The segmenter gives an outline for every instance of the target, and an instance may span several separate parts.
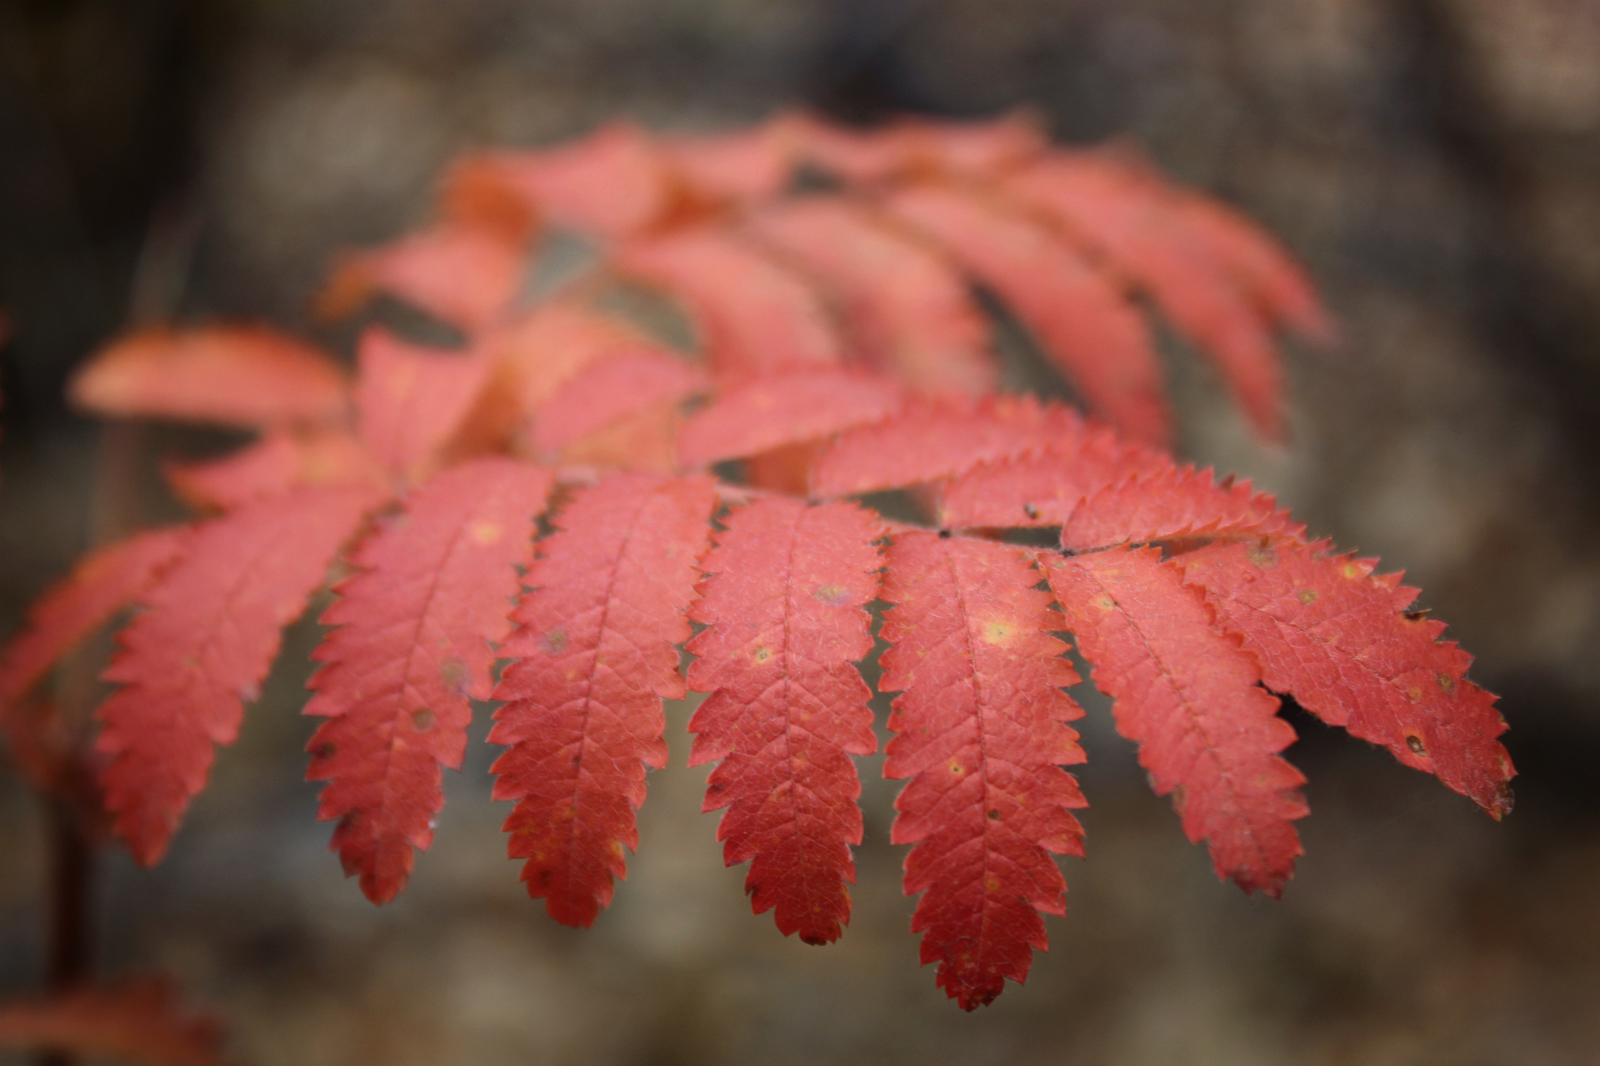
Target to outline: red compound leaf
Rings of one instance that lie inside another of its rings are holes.
[[[507,618],[518,580],[516,568],[532,558],[532,519],[543,510],[553,479],[547,470],[497,458],[472,461],[440,474],[407,499],[402,514],[386,522],[352,554],[359,572],[338,585],[339,599],[323,614],[322,623],[335,626],[312,657],[325,665],[309,683],[315,694],[304,713],[327,718],[307,745],[312,757],[307,778],[329,782],[322,792],[319,818],[340,821],[332,837],[348,875],[359,874],[363,892],[375,903],[388,903],[403,889],[414,861],[413,850],[431,846],[434,818],[443,805],[441,766],[460,768],[472,699],[489,697],[494,644],[511,628]]]
[[[1079,436],[1019,456],[983,463],[950,480],[941,491],[938,523],[945,528],[1058,526],[1067,522],[1085,498],[1133,477],[1155,475],[1172,467],[1172,460],[1164,453],[1140,445],[1125,443],[1105,427],[1089,424]]]
[[[199,461],[170,461],[163,463],[163,473],[177,497],[196,509],[232,510],[251,501],[280,494],[300,486],[382,486],[388,479],[364,444],[347,429],[272,430],[259,441],[218,459]]]
[[[183,1011],[171,981],[163,977],[141,977],[109,985],[76,987],[41,999],[0,1004],[0,1048],[37,1050],[69,1055],[111,1059],[136,1066],[225,1066],[227,1060],[223,1054],[224,1034],[219,1022],[208,1016]]]
[[[983,463],[1026,454],[1053,444],[1075,445],[1083,433],[1082,417],[1060,404],[1043,404],[1028,396],[998,396],[969,401],[952,398],[910,403],[903,412],[878,424],[846,432],[820,456],[813,472],[813,491],[824,496],[861,493],[936,481],[963,473]]]
[[[348,407],[348,386],[344,375],[324,354],[304,342],[263,327],[219,325],[181,329],[155,327],[123,337],[97,352],[74,376],[68,390],[73,404],[103,415],[170,418],[254,427],[296,422],[333,422],[344,418]]]
[[[1164,400],[1161,371],[1145,319],[1110,279],[1046,229],[993,202],[952,187],[926,183],[899,191],[885,199],[884,207],[892,217],[931,236],[953,254],[964,267],[1001,296],[1033,334],[1045,355],[1075,384],[1088,403],[1132,438],[1160,445],[1170,436],[1170,414]]]
[[[474,354],[454,354],[411,344],[376,326],[364,331],[358,349],[360,376],[356,395],[360,434],[378,463],[392,475],[418,477],[426,474],[438,452],[461,425],[485,385],[493,366],[486,357]]]
[[[1069,550],[1081,551],[1131,543],[1144,543],[1197,536],[1300,538],[1306,527],[1294,521],[1287,511],[1279,509],[1272,496],[1254,491],[1249,481],[1215,483],[1211,469],[1197,472],[1191,467],[1168,467],[1136,479],[1125,479],[1107,485],[1083,501],[1063,527],[1062,545]]]
[[[684,302],[699,332],[701,344],[718,376],[737,380],[774,373],[837,365],[842,358],[832,314],[807,282],[735,234],[720,230],[695,228],[650,241],[627,244],[616,255],[613,266],[625,276],[664,289]]]
[[[689,419],[680,436],[679,453],[685,466],[693,467],[730,458],[750,456],[782,446],[817,440],[854,426],[880,421],[902,406],[902,392],[891,380],[840,369],[762,378],[728,390]]]
[[[1203,246],[1187,239],[1170,194],[1163,186],[1092,157],[1056,155],[1004,182],[1005,192],[1054,221],[1063,231],[1145,288],[1179,330],[1190,338],[1219,366],[1258,431],[1273,440],[1283,437],[1282,376],[1268,323]]]
[[[914,532],[897,535],[889,549],[882,598],[896,605],[886,613],[881,635],[888,644],[880,690],[904,692],[894,700],[884,776],[911,780],[897,800],[892,842],[915,844],[906,861],[905,893],[924,892],[911,925],[923,934],[922,962],[939,961],[938,984],[966,1010],[989,1003],[1003,990],[1005,979],[1025,980],[1034,950],[1048,946],[1040,913],[1063,914],[1065,884],[1050,853],[1083,855],[1082,828],[1066,808],[1087,806],[1075,781],[1057,765],[1085,760],[1075,732],[1062,723],[1082,716],[1082,711],[1060,688],[1080,681],[1061,654],[1067,645],[1045,632],[1063,625],[1047,593],[1034,590],[1041,576],[1018,550],[994,543]]]
[[[188,527],[153,530],[92,552],[78,563],[70,576],[48,589],[29,610],[26,625],[0,655],[0,717],[41,679],[67,651],[143,594],[164,570],[182,554],[188,542]]]
[[[988,343],[988,329],[959,274],[937,254],[877,223],[864,211],[836,199],[814,197],[763,212],[752,221],[752,233],[817,277],[843,311],[856,352],[871,367],[897,376],[914,390],[937,394],[979,395],[993,390],[999,373]]]
[[[589,364],[568,381],[536,415],[532,440],[537,454],[551,457],[570,444],[599,431],[620,420],[654,406],[673,405],[706,388],[709,383],[702,371],[680,358],[651,349],[623,352]]]
[[[1313,545],[1282,543],[1271,546],[1217,543],[1176,558],[1191,586],[1203,589],[1222,625],[1243,638],[1245,648],[1260,660],[1264,682],[1275,691],[1290,693],[1305,709],[1361,738],[1387,747],[1403,764],[1436,775],[1449,787],[1470,797],[1497,819],[1511,809],[1509,782],[1515,771],[1498,737],[1506,728],[1493,696],[1464,678],[1472,658],[1451,642],[1437,640],[1444,624],[1407,612],[1418,591],[1398,584],[1399,575],[1373,576],[1373,561],[1332,554],[1324,541]]]
[[[119,635],[120,648],[103,676],[122,685],[96,712],[103,725],[96,747],[111,758],[100,776],[108,807],[137,861],[148,867],[161,857],[190,799],[204,787],[216,745],[234,741],[246,701],[254,700],[279,646],[281,627],[299,616],[333,558],[367,510],[381,499],[368,489],[305,489],[250,505],[194,528],[184,555],[138,600],[143,609]]]
[[[883,531],[876,515],[843,502],[812,507],[791,499],[767,499],[733,512],[703,565],[708,576],[688,617],[708,627],[686,646],[697,658],[688,669],[689,688],[711,693],[689,723],[695,738],[690,765],[723,760],[711,775],[703,810],[728,809],[717,831],[728,866],[751,860],[746,886],[755,914],[774,908],[777,928],[810,944],[835,941],[850,917],[847,883],[855,879],[849,846],[861,841],[860,784],[851,756],[875,751],[868,688],[854,665],[871,650],[870,617],[862,608],[878,594],[880,557],[874,541]]]
[[[544,898],[550,916],[567,925],[588,927],[612,898],[614,879],[626,876],[623,849],[639,845],[634,811],[645,800],[645,768],[666,765],[662,700],[685,695],[676,646],[691,635],[684,612],[693,597],[697,557],[704,549],[715,498],[709,479],[665,479],[643,474],[622,474],[580,492],[555,521],[559,531],[540,543],[540,557],[528,574],[528,589],[513,617],[519,627],[501,652],[512,659],[494,695],[504,701],[488,739],[511,748],[495,762],[495,799],[517,801],[505,824],[511,857],[526,859],[522,877],[532,898]]]
[[[1305,778],[1277,754],[1295,740],[1292,727],[1277,716],[1278,701],[1258,686],[1260,667],[1231,638],[1215,629],[1209,608],[1172,565],[1161,563],[1158,551],[1122,549],[1051,561],[1046,573],[1084,656],[1092,665],[1095,685],[1112,698],[1119,733],[1139,744],[1139,757],[1159,795],[1171,793],[1190,842],[1207,841],[1218,876],[1276,898],[1292,874],[1294,861],[1303,851],[1292,822],[1308,812],[1297,790]]]
[[[344,253],[317,301],[318,314],[335,320],[355,312],[377,292],[386,292],[407,300],[445,322],[469,332],[480,329],[504,315],[521,289],[527,254],[522,244],[487,228],[448,221],[381,247]]]

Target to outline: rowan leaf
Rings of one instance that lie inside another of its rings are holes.
[[[521,289],[527,256],[524,246],[493,229],[447,221],[380,247],[346,252],[340,256],[329,280],[317,299],[318,314],[336,320],[355,312],[379,291],[401,297],[443,321],[469,332],[481,329],[504,315]]]
[[[460,768],[471,716],[470,698],[488,699],[492,685],[493,645],[509,631],[508,613],[518,582],[517,567],[532,558],[533,519],[543,511],[553,478],[548,471],[509,459],[489,458],[463,464],[436,476],[405,500],[402,513],[385,522],[355,550],[351,559],[358,572],[338,584],[339,599],[321,616],[323,624],[334,626],[311,657],[324,665],[308,685],[315,692],[304,713],[327,718],[311,739],[308,779],[329,782],[322,792],[318,818],[340,821],[332,837],[348,875],[359,874],[362,890],[375,903],[388,903],[403,889],[414,861],[413,848],[424,850],[431,845],[434,818],[443,805],[441,766]]]
[[[695,325],[710,364],[719,376],[737,381],[756,376],[839,364],[843,360],[836,328],[830,312],[813,288],[801,277],[734,233],[719,229],[700,228],[624,245],[616,254],[612,264],[622,275],[667,291],[684,303]]]
[[[705,374],[684,360],[650,348],[620,353],[591,363],[570,378],[536,414],[532,437],[536,452],[542,456],[555,455],[565,447],[645,409],[661,405],[674,405],[709,386]]]
[[[814,441],[854,426],[881,421],[902,406],[902,391],[890,380],[840,368],[760,378],[727,390],[688,419],[679,438],[679,454],[685,467],[695,467],[725,459],[750,456],[782,446]]]
[[[1046,573],[1084,657],[1092,664],[1095,686],[1112,698],[1118,733],[1139,744],[1139,759],[1158,795],[1171,794],[1190,842],[1207,841],[1218,876],[1276,898],[1292,874],[1294,859],[1304,852],[1292,823],[1309,812],[1297,790],[1305,778],[1277,754],[1295,740],[1292,727],[1276,715],[1279,701],[1258,686],[1261,676],[1257,662],[1215,626],[1209,608],[1196,591],[1184,585],[1181,573],[1152,549],[1119,549],[1050,561]]]
[[[121,685],[96,712],[103,725],[96,748],[110,758],[100,774],[108,808],[115,816],[117,830],[142,865],[151,865],[161,857],[190,799],[204,787],[216,746],[235,740],[245,701],[253,701],[277,651],[282,627],[300,615],[336,553],[377,498],[370,489],[310,488],[251,504],[194,528],[185,554],[137,599],[143,609],[119,635],[120,646],[103,677]]]
[[[1169,192],[1155,183],[1091,157],[1056,155],[1004,181],[1004,192],[1054,221],[1069,238],[1079,241],[1146,290],[1176,326],[1218,365],[1257,430],[1272,440],[1283,437],[1282,375],[1268,324],[1203,246],[1187,238]]]
[[[899,190],[884,199],[883,207],[891,217],[928,234],[1008,304],[1034,336],[1044,354],[1074,383],[1087,402],[1132,438],[1160,445],[1169,437],[1171,420],[1164,397],[1161,371],[1148,328],[1127,295],[1077,251],[1043,227],[989,199],[956,188],[928,183]]]
[[[898,797],[892,842],[915,844],[905,863],[905,894],[922,893],[911,927],[923,933],[922,962],[939,961],[938,984],[966,1010],[989,1003],[1003,990],[1005,979],[1026,980],[1033,950],[1048,946],[1040,913],[1064,914],[1065,883],[1050,854],[1083,855],[1082,828],[1066,808],[1087,806],[1074,779],[1056,765],[1085,761],[1075,732],[1062,723],[1081,717],[1082,711],[1060,688],[1080,681],[1062,655],[1067,645],[1046,632],[1063,624],[1047,593],[1034,590],[1041,577],[1019,550],[995,543],[912,532],[896,535],[887,552],[883,599],[891,603],[879,635],[888,643],[879,690],[903,692],[893,702],[885,777],[911,780]]]
[[[612,898],[614,881],[627,873],[622,847],[638,848],[635,810],[645,800],[645,769],[666,765],[662,700],[685,695],[676,646],[691,635],[685,611],[694,594],[697,558],[704,549],[715,498],[709,478],[666,479],[644,474],[620,474],[580,491],[554,521],[558,532],[540,542],[540,556],[527,575],[527,589],[512,618],[518,627],[500,654],[511,659],[493,696],[507,703],[496,712],[490,741],[510,748],[494,764],[496,799],[517,801],[505,823],[510,857],[526,859],[522,876],[531,897],[545,899],[548,913],[563,924],[588,927]]]
[[[809,506],[797,500],[773,497],[731,512],[702,566],[708,575],[688,618],[708,627],[686,645],[696,657],[687,674],[690,689],[710,693],[689,722],[695,736],[690,765],[722,760],[710,777],[703,810],[727,809],[718,830],[727,865],[751,861],[745,885],[757,915],[773,908],[778,929],[815,945],[836,940],[850,916],[847,883],[855,879],[849,846],[861,841],[860,784],[851,756],[875,751],[868,688],[854,665],[871,650],[870,619],[863,607],[877,595],[881,525],[876,516],[847,502]]]
[[[255,326],[217,325],[178,329],[155,327],[126,335],[98,351],[74,375],[68,390],[73,404],[102,415],[125,417],[159,417],[255,427],[295,422],[335,422],[344,417],[348,407],[348,385],[342,372],[320,351],[286,334]]]
[[[224,1032],[215,1018],[182,1010],[171,982],[159,976],[124,980],[114,984],[81,986],[38,999],[0,1003],[0,1047],[16,1050],[29,1049],[102,1059],[109,1058],[139,1066],[225,1066],[227,1060],[223,1054]]]
[[[896,375],[912,389],[933,394],[980,395],[994,390],[999,371],[988,341],[988,329],[957,272],[938,255],[889,229],[855,206],[833,198],[811,197],[771,208],[751,218],[751,233],[814,275],[843,311],[854,351],[871,368]]]
[[[971,401],[952,397],[909,402],[904,410],[880,423],[847,431],[822,452],[812,473],[812,490],[822,496],[860,493],[937,481],[964,473],[979,464],[1026,454],[1054,444],[1074,445],[1083,433],[1083,421],[1076,412],[1058,404],[1042,404],[1032,397],[1003,395]]]
[[[30,690],[64,654],[140,596],[170,564],[184,552],[190,532],[186,527],[152,530],[99,549],[82,558],[68,577],[49,588],[30,608],[24,628],[9,642],[0,658],[0,717]]]
[[[1172,467],[1172,459],[1155,449],[1122,441],[1106,427],[1090,423],[1078,434],[1019,455],[981,463],[942,485],[938,511],[939,524],[944,528],[1060,526],[1069,521],[1085,498],[1130,478],[1157,474]]]
[[[1432,774],[1498,818],[1512,809],[1509,782],[1515,771],[1503,746],[1495,739],[1507,728],[1491,695],[1464,678],[1472,659],[1453,642],[1439,641],[1443,624],[1407,613],[1418,591],[1398,584],[1398,575],[1374,576],[1373,561],[1332,553],[1325,541],[1315,544],[1280,543],[1269,546],[1221,542],[1175,558],[1190,586],[1203,590],[1222,625],[1237,635],[1261,663],[1263,680],[1273,690],[1292,694],[1303,708],[1365,740],[1386,746],[1401,763]]]
[[[364,330],[357,349],[360,372],[356,394],[359,433],[380,465],[392,475],[414,478],[428,473],[442,446],[451,438],[468,414],[492,371],[490,360],[479,354],[450,353],[409,343],[377,325]]]
[[[1074,551],[1198,536],[1299,538],[1306,528],[1278,507],[1272,495],[1255,492],[1249,481],[1216,482],[1211,470],[1197,472],[1191,467],[1169,466],[1138,477],[1116,481],[1087,496],[1064,523],[1062,546]]]

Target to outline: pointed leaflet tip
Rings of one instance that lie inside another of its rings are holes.
[[[509,631],[509,605],[517,587],[517,568],[533,555],[533,520],[544,508],[552,481],[551,472],[509,459],[480,459],[445,471],[409,496],[402,514],[380,525],[352,554],[358,572],[338,585],[339,598],[321,617],[332,629],[311,657],[324,666],[309,682],[314,695],[304,713],[327,718],[305,748],[313,754],[306,778],[327,783],[316,815],[324,821],[340,820],[332,838],[348,873],[361,875],[361,889],[373,903],[388,903],[404,888],[413,860],[412,848],[425,849],[433,842],[433,820],[444,803],[440,766],[460,767],[472,711],[468,698],[487,699],[492,682],[493,644]]]
[[[377,292],[388,292],[410,302],[439,319],[466,332],[481,330],[503,315],[515,298],[522,281],[526,256],[521,240],[487,227],[446,221],[378,248],[349,251],[341,255],[328,282],[317,301],[317,314],[326,319],[341,319],[358,310]]]
[[[1095,686],[1113,698],[1118,732],[1139,744],[1139,763],[1149,771],[1158,795],[1171,793],[1190,842],[1207,841],[1218,877],[1231,878],[1243,888],[1278,897],[1303,849],[1292,823],[1308,812],[1298,790],[1305,778],[1277,754],[1294,741],[1293,728],[1277,716],[1278,700],[1258,686],[1261,676],[1255,661],[1214,625],[1209,609],[1174,566],[1160,561],[1159,551],[1120,549],[1049,561],[1046,573],[1083,655],[1092,664]]]
[[[755,914],[774,908],[777,928],[812,944],[835,941],[850,917],[847,884],[855,879],[849,846],[861,840],[860,783],[851,757],[876,750],[868,688],[854,665],[871,651],[870,617],[863,607],[877,595],[881,524],[875,515],[851,504],[836,503],[810,507],[799,501],[774,497],[732,512],[702,565],[708,575],[688,617],[708,627],[686,646],[697,657],[688,670],[689,688],[710,693],[689,723],[695,738],[690,765],[723,760],[710,776],[704,811],[728,808],[718,829],[728,866],[751,860],[746,886]]]
[[[204,787],[216,745],[232,743],[237,733],[245,699],[253,698],[277,651],[282,627],[299,616],[338,550],[365,513],[383,498],[368,489],[305,489],[253,504],[194,528],[186,553],[138,600],[144,608],[119,635],[120,648],[103,676],[122,685],[95,712],[103,724],[96,749],[110,757],[100,774],[107,807],[138,862],[148,867],[161,857],[191,798]]]
[[[1245,648],[1260,660],[1265,683],[1276,691],[1291,693],[1304,709],[1360,738],[1383,745],[1403,764],[1433,774],[1497,818],[1510,809],[1509,781],[1515,772],[1506,751],[1496,738],[1507,728],[1491,695],[1464,678],[1472,658],[1452,643],[1437,640],[1443,625],[1405,613],[1418,592],[1372,575],[1372,561],[1331,553],[1326,542],[1314,545],[1280,544],[1266,548],[1240,544],[1215,544],[1175,558],[1188,584],[1204,591],[1221,624],[1242,638]]]
[[[1065,883],[1050,853],[1083,855],[1082,828],[1066,808],[1087,806],[1073,778],[1057,766],[1085,760],[1075,732],[1063,724],[1083,713],[1061,689],[1080,680],[1062,655],[1067,645],[1046,632],[1063,624],[1048,594],[1033,589],[1041,577],[1019,550],[996,543],[913,532],[897,535],[888,550],[883,599],[896,605],[886,613],[881,635],[887,644],[879,690],[904,692],[893,702],[885,777],[911,780],[897,799],[892,841],[916,844],[905,862],[905,894],[922,893],[911,927],[923,933],[922,962],[939,961],[938,984],[966,1010],[991,1002],[1009,979],[1024,981],[1034,949],[1048,946],[1040,913],[1064,914]]]
[[[517,801],[505,823],[510,857],[526,859],[522,876],[531,897],[544,898],[550,917],[570,926],[588,927],[612,898],[614,879],[626,876],[623,848],[638,846],[635,812],[645,798],[645,768],[666,765],[662,698],[681,698],[685,692],[676,645],[688,639],[691,629],[683,613],[693,597],[697,558],[704,549],[715,496],[709,478],[667,479],[645,474],[621,474],[579,492],[554,521],[558,531],[540,543],[540,556],[527,575],[528,588],[512,618],[519,627],[500,652],[510,659],[493,697],[507,702],[496,713],[489,741],[510,747],[495,763],[494,799]]]

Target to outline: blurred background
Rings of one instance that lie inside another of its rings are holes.
[[[310,332],[308,301],[336,248],[386,239],[423,220],[439,168],[465,147],[553,143],[621,115],[660,129],[721,129],[802,103],[851,122],[907,112],[974,118],[1029,104],[1065,142],[1132,141],[1171,174],[1244,208],[1307,261],[1344,328],[1339,352],[1289,351],[1294,441],[1285,451],[1261,450],[1192,358],[1170,361],[1187,456],[1257,478],[1321,533],[1403,569],[1478,660],[1473,677],[1502,695],[1520,802],[1504,825],[1379,752],[1295,716],[1313,816],[1301,823],[1308,853],[1282,903],[1249,899],[1215,879],[1088,695],[1089,860],[1066,860],[1070,902],[1028,984],[971,1017],[953,1008],[918,963],[878,759],[862,760],[867,818],[853,926],[839,945],[809,949],[747,913],[740,870],[725,871],[682,741],[688,707],[670,708],[674,766],[653,776],[638,855],[612,909],[587,933],[556,927],[520,889],[488,797],[486,719],[407,895],[379,911],[342,877],[303,774],[305,661],[316,627],[291,629],[281,665],[163,866],[145,873],[108,854],[96,886],[99,963],[106,974],[162,966],[230,1024],[239,1061],[267,1064],[556,1063],[1528,1063],[1600,1063],[1600,562],[1600,3],[1595,0],[160,0],[0,0],[0,299],[12,331],[0,354],[0,619],[10,633],[27,602],[96,536],[173,513],[152,472],[160,455],[226,443],[157,427],[96,449],[101,429],[66,410],[61,387],[74,364],[116,329],[154,314],[251,316]],[[10,777],[0,785],[0,990],[36,987],[42,950],[46,841],[37,803]]]

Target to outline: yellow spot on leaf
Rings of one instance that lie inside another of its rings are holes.
[[[1303,588],[1297,593],[1297,597],[1302,604],[1308,605],[1314,602],[1318,599],[1318,594],[1315,590],[1308,588]]]
[[[503,530],[498,524],[489,522],[476,522],[471,527],[471,534],[474,540],[483,545],[491,544],[499,540],[503,534]]]

